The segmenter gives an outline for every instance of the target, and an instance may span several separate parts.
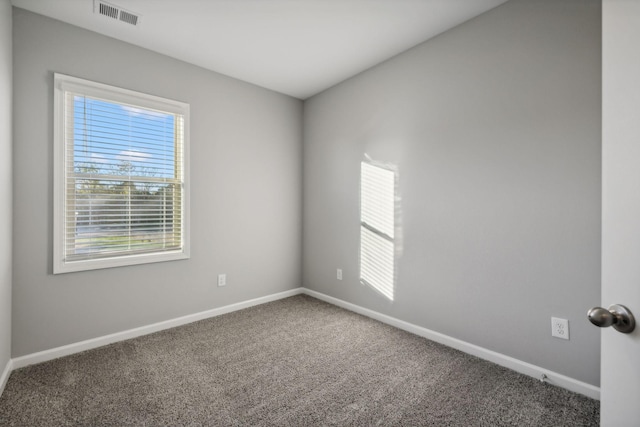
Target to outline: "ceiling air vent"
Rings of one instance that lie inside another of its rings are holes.
[[[118,6],[99,0],[94,0],[94,13],[126,23],[135,26],[139,25],[141,16],[130,11],[125,10]]]
[[[138,22],[138,15],[137,15],[121,10],[120,13],[120,20],[135,26]]]

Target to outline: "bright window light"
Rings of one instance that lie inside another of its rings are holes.
[[[188,105],[182,103],[62,75],[55,74],[56,113],[55,190],[54,272],[57,273],[188,258],[187,231],[186,151],[187,143]]]
[[[394,300],[395,272],[395,252],[396,174],[393,170],[366,162],[362,162],[361,167],[360,219],[361,223],[360,252],[360,281],[364,284],[369,285],[390,300]]]

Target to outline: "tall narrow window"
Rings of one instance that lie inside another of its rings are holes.
[[[368,162],[362,162],[361,167],[360,219],[361,223],[360,232],[360,281],[364,284],[371,286],[390,300],[394,300],[395,270],[395,201],[396,175],[394,171],[386,168],[374,165]]]
[[[62,75],[55,74],[55,152],[54,273],[66,272],[188,258],[187,176],[188,118],[189,108],[186,104]]]

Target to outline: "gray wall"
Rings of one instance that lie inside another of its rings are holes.
[[[282,95],[20,9],[14,9],[14,87],[15,103],[14,190],[16,194],[14,207],[13,308],[13,357],[19,356],[298,287],[301,283],[301,211],[302,101]],[[58,275],[52,275],[52,84],[54,71],[190,103],[191,111],[191,258],[187,260]],[[227,287],[216,287],[217,273],[227,273]]]
[[[599,331],[585,320],[586,309],[600,303],[601,61],[600,1],[596,0],[513,0],[306,101],[304,115],[303,284],[309,288],[595,385],[599,383]],[[366,154],[377,160],[395,163],[399,168],[403,240],[395,299],[392,303],[358,282],[359,224],[359,164]],[[550,318],[554,316],[570,320],[571,341],[551,337]],[[343,268],[344,281],[336,281],[336,268]]]
[[[12,14],[10,0],[0,0],[0,158],[0,237],[0,289],[0,376],[4,370],[11,356],[11,330],[12,250],[12,243],[11,239],[12,231],[12,147],[12,137],[11,133],[12,123],[11,105],[12,101]]]

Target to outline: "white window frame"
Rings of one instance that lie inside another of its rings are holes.
[[[53,274],[55,274],[177,260],[189,258],[189,225],[190,221],[189,210],[189,104],[91,81],[62,74],[54,73],[54,214],[53,247]],[[118,103],[180,115],[183,119],[183,155],[182,164],[183,170],[181,238],[182,244],[180,249],[138,254],[124,254],[110,257],[67,261],[65,257],[65,232],[67,195],[66,188],[68,167],[65,152],[67,147],[66,134],[66,92],[77,93],[109,102]]]

